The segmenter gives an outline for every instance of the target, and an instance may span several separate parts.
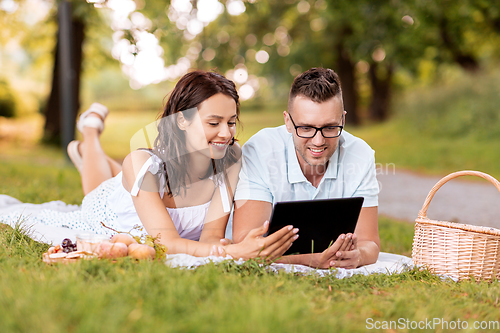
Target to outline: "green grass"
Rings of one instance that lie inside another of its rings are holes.
[[[351,130],[353,134],[364,139],[376,152],[376,162],[383,164],[394,163],[396,169],[403,169],[412,170],[420,173],[444,176],[449,173],[461,170],[475,170],[488,173],[500,180],[500,140],[477,141],[468,137],[460,138],[443,138],[439,139],[429,136],[413,133],[397,121],[391,121],[384,124]]]
[[[303,276],[281,273],[269,273],[252,260],[241,266],[228,262],[217,265],[211,264],[192,270],[170,268],[160,262],[136,262],[127,258],[113,263],[103,260],[82,261],[74,264],[47,265],[40,261],[41,253],[48,248],[25,237],[22,231],[3,226],[0,231],[0,332],[146,332],[157,331],[180,332],[310,332],[361,332],[366,330],[367,320],[380,321],[397,321],[401,318],[416,322],[441,318],[447,321],[467,321],[470,326],[477,320],[498,321],[498,297],[500,287],[498,283],[453,282],[441,280],[425,271],[412,270],[392,276],[381,274],[339,280],[332,277]],[[387,220],[386,231],[392,222]]]
[[[268,106],[265,108],[245,108],[244,105],[241,109],[241,116],[240,114],[241,125],[238,129],[237,136],[240,142],[244,143],[254,134],[263,128],[279,126],[284,124],[283,111],[286,110],[286,105],[277,104],[273,106]]]
[[[129,111],[119,110],[115,112],[111,111],[106,121],[106,127],[101,137],[101,141],[103,148],[110,157],[121,160],[131,152],[130,142],[133,135],[144,127],[152,123],[154,123],[159,113],[158,110],[150,109],[152,110],[136,111]],[[81,138],[80,134],[78,132],[78,138]]]
[[[79,173],[71,163],[65,160],[60,151],[53,148],[41,147],[38,149],[19,149],[15,155],[8,155],[0,154],[0,194],[7,194],[23,201],[24,202],[41,203],[54,200],[63,200],[69,204],[81,204],[83,195]]]
[[[413,223],[409,223],[405,221],[399,221],[388,218],[384,216],[379,216],[379,232],[381,244],[381,251],[384,252],[400,254],[411,257],[411,246],[413,241],[414,231]]]

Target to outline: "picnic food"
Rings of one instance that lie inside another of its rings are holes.
[[[109,242],[109,236],[105,235],[97,235],[90,233],[85,233],[85,232],[77,235],[77,250],[80,251],[84,251],[92,253],[96,253],[97,252],[97,248],[101,242]]]
[[[49,258],[54,259],[61,258],[65,258],[67,257],[67,253],[61,252],[57,252],[59,253],[53,253],[49,255]]]
[[[99,257],[99,258],[114,259],[127,256],[128,252],[128,248],[126,244],[118,242],[114,243],[108,242],[102,242],[98,245],[97,249],[97,253]]]
[[[97,257],[101,259],[115,259],[128,256],[134,259],[161,259],[166,257],[167,249],[165,245],[155,242],[160,236],[154,237],[145,234],[144,239],[132,236],[128,233],[124,233],[114,230],[112,230],[119,233],[109,239],[109,236],[103,235],[97,235],[85,232],[77,235],[77,241],[75,245],[69,238],[65,238],[61,243],[49,248],[47,252],[43,254],[43,262],[50,263],[61,262],[65,263],[77,261],[79,259],[88,259]]]
[[[68,253],[73,252],[77,250],[77,245],[72,243],[71,239],[67,238],[65,238],[61,243],[63,250],[64,253]]]
[[[62,252],[62,249],[60,245],[59,244],[55,246],[53,246],[49,248],[47,253],[50,254],[61,252]]]
[[[54,263],[58,262],[65,263],[76,261],[79,259],[86,259],[95,257],[94,254],[83,251],[73,251],[69,253],[66,253],[61,250],[63,248],[59,245],[50,248],[48,252],[44,253],[42,256],[44,262],[49,263]],[[59,252],[54,252],[57,246]]]
[[[154,259],[156,254],[156,252],[154,248],[148,245],[142,244],[130,244],[128,247],[129,256],[135,259]]]
[[[113,235],[110,241],[113,243],[115,243],[117,242],[126,244],[128,246],[131,244],[138,244],[138,242],[131,236],[127,234],[120,233],[118,234]]]

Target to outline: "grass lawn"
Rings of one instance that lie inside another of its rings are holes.
[[[0,227],[0,332],[146,332],[157,331],[180,332],[310,332],[363,332],[370,328],[393,325],[389,332],[409,332],[421,322],[437,320],[473,327],[476,321],[487,321],[482,325],[495,325],[498,320],[498,296],[500,289],[499,283],[445,282],[425,271],[412,270],[401,274],[389,276],[382,274],[340,280],[330,277],[303,276],[268,273],[253,260],[242,266],[235,265],[230,262],[218,265],[211,264],[192,270],[172,269],[160,262],[135,262],[126,258],[115,263],[95,260],[66,265],[62,264],[49,266],[40,261],[41,253],[48,248],[27,238],[21,231],[7,227]],[[383,237],[383,248],[408,253],[411,239],[410,225],[382,219],[381,230]],[[495,331],[495,326],[490,327],[479,331]],[[442,331],[439,323],[435,331]]]

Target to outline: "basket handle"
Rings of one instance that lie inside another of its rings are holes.
[[[440,187],[450,180],[457,177],[470,175],[473,176],[477,176],[485,179],[489,181],[500,191],[500,182],[493,177],[485,173],[477,171],[466,170],[464,171],[460,171],[452,173],[446,176],[436,183],[427,196],[424,203],[422,208],[419,212],[418,217],[421,218],[427,218],[427,211],[431,201],[434,195]]]

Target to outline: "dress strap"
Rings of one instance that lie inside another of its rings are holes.
[[[229,201],[229,197],[227,191],[227,187],[225,183],[224,177],[223,176],[219,184],[218,185],[220,191],[222,204],[224,213],[229,213],[231,209],[231,204]]]
[[[141,168],[137,176],[130,193],[134,196],[137,196],[147,171],[154,175],[160,173],[159,182],[159,193],[162,200],[164,195],[165,190],[165,186],[166,180],[162,168],[163,161],[157,156],[148,151],[152,155],[144,164]]]

